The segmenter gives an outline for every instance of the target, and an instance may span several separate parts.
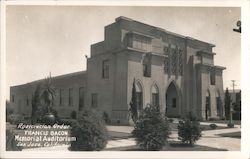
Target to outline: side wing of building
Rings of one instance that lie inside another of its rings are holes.
[[[56,92],[56,97],[53,103],[53,107],[57,112],[59,117],[66,118],[70,118],[73,111],[77,112],[83,108],[84,108],[85,104],[86,86],[86,82],[85,80],[86,76],[85,72],[81,71],[82,72],[78,72],[64,75],[55,77],[52,77],[52,83],[55,88]],[[36,81],[22,85],[10,87],[10,103],[14,108],[15,112],[22,115],[26,117],[30,117],[31,116],[32,106],[32,98],[38,84],[43,82],[43,80],[38,80],[40,81]]]

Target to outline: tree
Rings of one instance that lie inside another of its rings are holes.
[[[55,97],[55,89],[52,84],[52,80],[51,76],[47,78],[45,78],[44,87],[43,91],[42,92],[41,96],[43,99],[47,108],[47,113],[51,113],[52,102],[54,101]]]
[[[41,84],[39,83],[36,87],[36,89],[33,96],[32,97],[32,105],[31,120],[32,124],[36,123],[37,121],[37,116],[38,118],[37,113],[38,108],[41,104],[40,98],[41,94]]]
[[[108,134],[105,123],[104,122],[101,117],[101,115],[97,112],[93,110],[83,110],[79,116],[79,117],[76,123],[72,124],[71,134],[70,132],[71,137],[76,137],[76,141],[71,141],[71,145],[69,149],[72,151],[97,151],[102,150],[106,146],[108,138]]]
[[[201,129],[200,124],[197,118],[191,113],[190,112],[188,118],[183,121],[180,121],[178,125],[178,139],[182,141],[182,143],[187,143],[191,145],[192,146],[196,141],[200,139],[201,135]]]
[[[135,80],[134,78],[132,90],[132,95],[130,105],[130,109],[129,109],[133,122],[136,123],[138,117],[138,113],[137,108],[138,108],[136,98],[136,89],[135,84]]]
[[[235,112],[233,117],[235,121],[236,120],[241,120],[241,91],[237,93],[236,94],[236,102],[234,106],[234,112]]]
[[[201,129],[200,124],[197,120],[193,121],[189,119],[185,119],[184,121],[180,121],[178,125],[178,139],[182,141],[182,143],[187,143],[191,145],[192,146],[196,141],[200,139],[201,135]]]
[[[226,88],[225,95],[225,115],[226,119],[229,119],[230,117],[230,111],[231,99],[228,88]]]
[[[6,100],[6,121],[9,122],[12,114],[14,113],[14,109],[13,109],[12,105],[11,105],[9,100]]]
[[[136,123],[135,122],[135,127],[132,133],[135,138],[136,141],[138,146],[142,148],[144,150],[160,150],[165,146],[167,142],[167,138],[169,137],[170,133],[170,128],[167,119],[164,115],[159,112],[157,107],[152,105],[148,105],[140,114],[138,119]]]
[[[42,91],[41,94],[41,100],[43,105],[38,109],[39,111],[39,115],[41,115],[43,116],[40,116],[41,122],[46,123],[44,124],[49,124],[51,125],[55,123],[57,119],[56,120],[55,112],[52,108],[52,105],[55,98],[55,89],[53,85],[52,84],[52,79],[50,75],[49,77],[45,78],[43,85]]]

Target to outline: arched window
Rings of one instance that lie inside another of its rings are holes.
[[[138,110],[142,110],[143,108],[143,104],[142,91],[142,87],[140,83],[138,82],[137,81],[135,86],[136,88],[136,101],[138,108]]]
[[[152,104],[153,106],[157,106],[158,108],[159,104],[159,90],[156,84],[155,83],[152,87],[151,94],[152,92]]]
[[[205,110],[206,120],[208,120],[208,117],[211,116],[211,108],[210,95],[209,91],[207,91],[206,96]]]
[[[221,103],[220,96],[219,92],[217,90],[216,95],[216,106],[217,112],[217,116],[220,116]]]

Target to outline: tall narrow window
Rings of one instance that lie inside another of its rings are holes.
[[[205,100],[206,98],[205,103],[205,113],[206,117],[205,115],[207,121],[208,119],[211,115],[211,106],[210,97],[210,93],[208,92],[206,93],[206,97]]]
[[[217,116],[220,116],[220,97],[216,97],[216,104],[217,112]]]
[[[84,87],[80,87],[79,90],[79,111],[81,111],[83,109],[84,105]]]
[[[102,78],[106,79],[109,78],[109,60],[104,60],[102,64]]]
[[[146,77],[148,77],[148,69],[149,69],[147,64],[143,64],[143,75]]]
[[[92,95],[91,106],[94,108],[98,107],[97,106],[97,101],[98,103],[97,99],[98,101],[98,97],[97,93],[92,93]]]
[[[152,88],[152,105],[155,106],[159,107],[159,91],[157,86],[155,84]]]
[[[219,92],[217,92],[216,95],[216,104],[217,116],[220,116],[221,115],[220,111],[221,103]]]
[[[69,88],[69,106],[73,106],[73,88]]]
[[[213,68],[210,72],[210,83],[211,85],[215,85],[216,80],[215,77],[215,70]]]
[[[176,98],[172,98],[172,105],[175,109],[176,107]]]
[[[208,113],[209,116],[211,116],[210,102],[210,97],[208,95],[206,98],[206,109]]]
[[[147,54],[144,56],[143,63],[143,73],[144,77],[151,77],[151,54]]]
[[[63,106],[63,89],[60,89],[59,92],[59,105],[62,106]]]

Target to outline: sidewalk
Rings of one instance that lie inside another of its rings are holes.
[[[215,124],[219,126],[225,127],[225,129],[212,130],[204,131],[202,132],[202,136],[200,140],[195,143],[198,145],[211,147],[221,149],[226,149],[230,151],[240,151],[241,143],[241,139],[234,138],[228,137],[223,137],[219,136],[219,134],[230,133],[239,132],[241,131],[240,126],[241,125],[235,125],[235,128],[226,128],[228,124],[224,124],[220,123],[222,124]],[[130,137],[129,141],[128,139],[118,140],[109,142],[107,147],[115,147],[115,145],[119,147],[127,146],[131,146],[135,145],[135,141],[133,141]],[[132,132],[133,128],[132,126],[108,126],[108,130],[111,131],[123,132],[130,133]],[[169,140],[178,141],[179,141],[177,132],[174,132],[170,135],[171,139]],[[209,125],[213,123],[201,122],[201,125]],[[126,140],[126,142],[122,142],[125,141]]]
[[[227,127],[227,123],[218,123],[211,121],[209,122],[200,122],[201,125],[205,125],[216,124],[217,126],[226,127]],[[176,118],[171,118],[175,121],[172,123],[178,123],[180,119]],[[240,125],[236,125],[236,124],[234,126],[239,128],[242,126]]]
[[[198,145],[216,148],[221,149],[226,149],[230,151],[240,151],[241,143],[241,139],[229,137],[222,137],[217,134],[240,132],[241,130],[239,126],[232,128],[213,130],[204,131],[203,130],[201,139],[195,144]],[[128,139],[123,139],[109,140],[107,145],[106,148],[124,147],[137,145],[134,139],[135,138],[126,138]],[[69,145],[61,145],[63,146],[46,147],[29,149],[25,149],[22,151],[69,151],[68,149]],[[127,133],[131,133],[134,127],[130,126],[107,126],[108,131],[118,132]],[[179,141],[177,132],[173,132],[170,136],[170,141]],[[220,126],[226,126],[226,124],[220,124]],[[211,123],[207,123],[205,124],[209,124]]]
[[[242,130],[239,128],[231,128],[229,129],[225,129],[213,130],[203,131],[202,133],[202,137],[196,143],[196,145],[206,146],[221,149],[226,149],[230,151],[240,151],[241,147],[241,139],[228,137],[222,137],[217,134],[231,133],[236,132],[238,132]],[[176,133],[170,135],[172,141],[179,141],[178,138],[178,134]]]
[[[221,123],[207,122],[200,122],[201,125],[205,125],[216,124],[218,126],[224,127],[228,127],[226,123]],[[234,127],[239,128],[242,126],[240,125],[236,125],[235,123]]]
[[[132,126],[112,126],[108,125],[107,127],[108,131],[113,131],[117,132],[130,133],[133,131],[134,127]]]

